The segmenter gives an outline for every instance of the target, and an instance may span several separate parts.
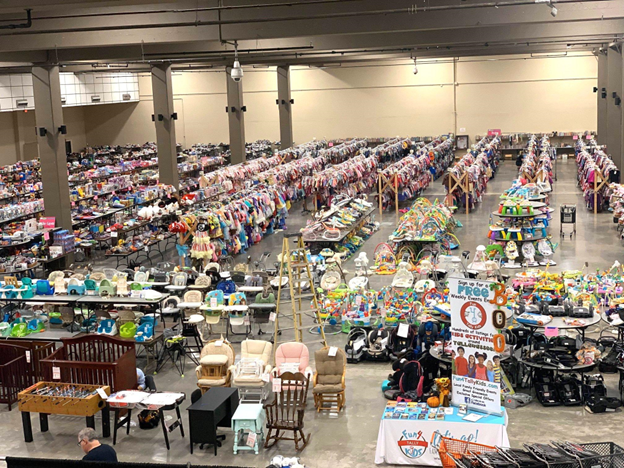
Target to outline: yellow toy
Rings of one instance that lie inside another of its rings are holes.
[[[435,384],[439,393],[439,399],[441,407],[450,407],[450,397],[449,397],[451,390],[451,380],[448,378],[435,378]]]

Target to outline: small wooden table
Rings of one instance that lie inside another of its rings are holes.
[[[265,412],[262,404],[240,404],[232,417],[232,429],[234,433],[234,439],[233,452],[236,456],[238,450],[252,450],[257,454],[262,443],[264,436],[263,428],[265,423]],[[245,445],[239,446],[238,443],[240,436],[239,432],[245,430],[255,434],[255,440],[253,446]]]
[[[39,414],[41,432],[48,432],[48,414],[81,416],[86,417],[86,425],[95,429],[95,421],[94,417],[97,412],[102,411],[102,437],[110,437],[110,413],[107,405],[97,392],[100,387],[106,394],[110,395],[110,386],[104,386],[53,382],[38,382],[38,383],[18,393],[18,403],[19,409],[22,413],[22,419],[25,442],[33,442],[33,437],[30,413],[35,412]]]

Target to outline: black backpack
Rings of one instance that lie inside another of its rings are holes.
[[[161,417],[159,412],[154,410],[144,410],[138,415],[139,425],[140,429],[152,429],[158,427],[160,423]]]

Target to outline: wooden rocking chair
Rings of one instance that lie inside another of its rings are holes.
[[[281,374],[281,391],[274,394],[273,401],[264,405],[266,413],[268,432],[265,441],[265,448],[271,447],[280,440],[293,440],[297,451],[303,450],[309,442],[310,435],[306,436],[303,431],[304,425],[304,417],[309,381],[305,375],[299,372],[295,373],[287,372]],[[293,438],[285,437],[286,431],[293,431]],[[302,441],[302,447],[298,446]]]

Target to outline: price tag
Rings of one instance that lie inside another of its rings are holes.
[[[31,353],[28,349],[27,351],[25,351],[26,362],[29,363],[31,362]]]
[[[60,380],[61,378],[60,368],[58,367],[52,367],[53,380]]]
[[[263,373],[261,378],[263,379],[261,380],[268,383],[270,380],[270,374],[266,373]]]
[[[380,308],[380,314],[382,318],[386,318],[387,314],[387,312],[385,308]]]
[[[281,378],[274,378],[273,381],[272,385],[272,389],[274,393],[280,393],[281,391]]]
[[[94,197],[94,200],[98,200],[98,196],[96,194]]]
[[[269,316],[269,321],[274,322],[276,319],[276,314],[275,312],[271,312]]]
[[[48,233],[47,231],[43,233],[43,236],[45,240],[49,240],[50,236],[49,238],[49,231]]]
[[[97,388],[96,390],[98,394],[103,400],[107,400],[108,399],[108,395],[106,394],[102,388]]]
[[[223,344],[223,340],[218,340],[215,342],[215,346],[217,347],[221,347]]]
[[[217,307],[217,299],[216,297],[212,297],[211,299],[210,297],[210,306],[212,309],[216,309]]]
[[[116,238],[118,237],[118,233],[115,231],[111,231],[111,238]]]
[[[356,296],[355,301],[356,306],[359,307],[361,305],[362,301],[362,297],[360,296]]]
[[[400,323],[399,326],[397,333],[398,336],[403,338],[407,338],[408,337],[409,329],[409,325],[404,323]]]
[[[250,318],[247,314],[245,317],[244,315],[243,323],[245,326],[249,326],[250,324]]]
[[[337,353],[338,348],[334,346],[331,346],[328,351],[328,356],[331,357],[335,357]]]
[[[183,214],[182,210],[177,210],[176,213],[176,215],[181,216]]]
[[[246,443],[246,445],[250,447],[254,447],[256,443],[257,435],[255,432],[249,432]]]
[[[144,252],[149,252],[149,246],[145,246],[144,250],[146,251]]]

